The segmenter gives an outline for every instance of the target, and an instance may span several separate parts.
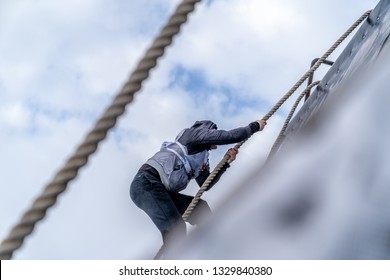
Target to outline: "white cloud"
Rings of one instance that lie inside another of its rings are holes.
[[[27,128],[29,117],[28,111],[19,103],[15,104],[9,105],[3,105],[0,109],[0,121],[2,124],[2,126],[6,126],[13,129],[23,129]]]
[[[128,184],[140,165],[157,150],[162,141],[172,139],[184,127],[199,119],[211,118],[226,129],[244,125],[264,114],[270,106],[284,94],[307,69],[312,59],[320,55],[363,11],[364,7],[372,7],[377,1],[347,1],[342,4],[349,8],[344,10],[338,1],[254,1],[214,1],[208,6],[201,4],[169,48],[131,105],[88,164],[58,202],[17,255],[18,258],[134,258],[154,253],[161,241],[157,230],[146,215],[132,204],[128,195]],[[78,144],[119,89],[179,0],[127,1],[77,1],[63,2],[43,0],[33,2],[20,0],[0,2],[0,95],[3,100],[1,107],[0,170],[7,170],[0,188],[0,237],[4,237],[26,208]],[[264,132],[256,135],[241,149],[239,157],[232,167],[221,180],[221,187],[207,194],[213,207],[252,169],[253,162],[261,161],[267,153],[282,122],[282,116],[275,115]],[[178,66],[201,73],[209,90],[200,97],[183,86],[172,73]],[[242,99],[250,98],[262,106],[256,109],[251,103],[239,108],[224,90],[224,86]],[[224,152],[223,147],[213,154],[212,163],[217,163]],[[196,188],[193,184],[188,192],[193,194]],[[17,130],[19,134],[11,134],[10,130]]]

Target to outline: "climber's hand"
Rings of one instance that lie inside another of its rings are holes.
[[[225,157],[226,156],[229,156],[230,157],[229,162],[231,162],[235,160],[236,158],[237,153],[238,155],[238,149],[236,148],[230,148],[226,153]]]
[[[259,122],[260,128],[259,130],[262,131],[267,124],[267,122],[265,120],[261,119],[262,120],[257,120],[258,124]]]

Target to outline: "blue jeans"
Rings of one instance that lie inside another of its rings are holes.
[[[182,216],[194,197],[168,191],[162,183],[157,171],[147,169],[149,170],[139,170],[132,182],[130,188],[130,196],[133,202],[149,216],[153,222],[161,232],[164,244],[166,245],[173,241],[174,238],[184,238],[186,234],[186,227]],[[187,220],[190,224],[195,225],[201,224],[203,216],[211,213],[210,207],[204,200],[200,200]]]

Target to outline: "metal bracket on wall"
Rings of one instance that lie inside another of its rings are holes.
[[[308,86],[313,83],[314,72],[309,76],[308,81]],[[331,66],[335,63],[334,62],[329,60],[324,60],[323,63],[324,64]],[[313,66],[319,59],[320,58],[315,58],[311,63],[311,67],[313,67]],[[304,102],[305,101],[309,98],[309,97],[311,93],[311,89],[305,96]]]

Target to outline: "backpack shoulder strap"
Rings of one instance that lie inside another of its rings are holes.
[[[175,154],[180,160],[183,164],[188,175],[189,174],[192,172],[192,169],[186,157],[188,156],[187,148],[177,141],[176,142],[168,143],[170,144],[165,143],[165,149]],[[175,144],[179,147],[183,154],[182,155],[176,150],[169,147],[170,146],[173,144]]]

